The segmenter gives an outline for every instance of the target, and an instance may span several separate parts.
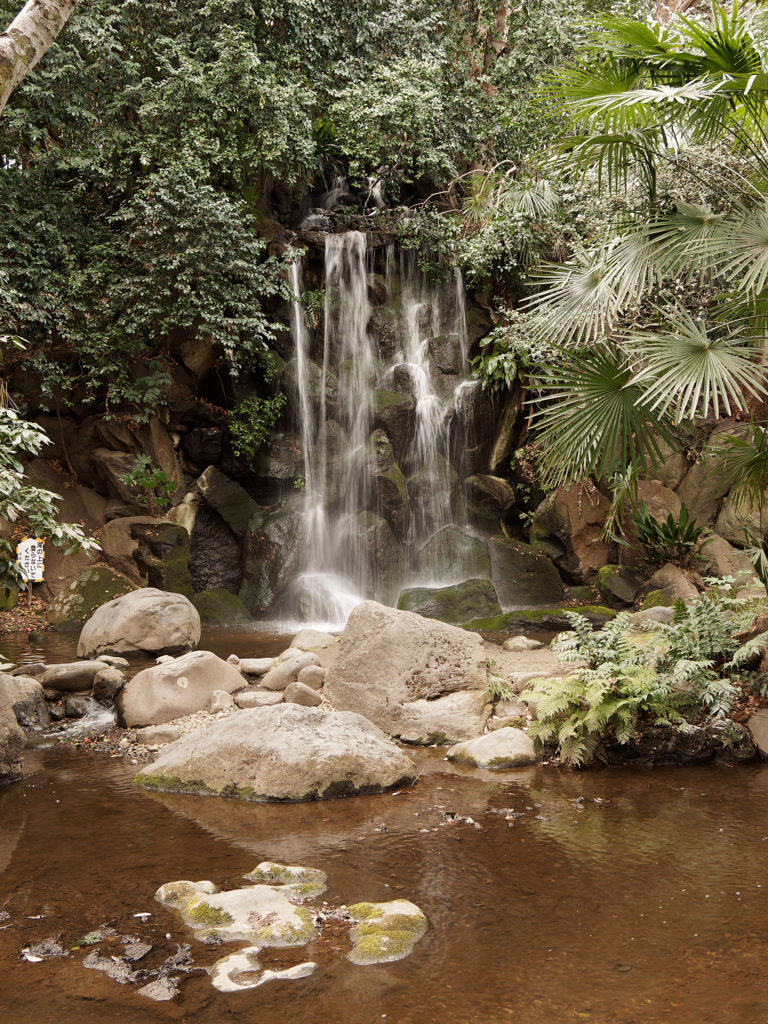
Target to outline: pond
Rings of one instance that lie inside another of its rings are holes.
[[[214,798],[143,794],[131,788],[135,768],[119,758],[54,745],[27,750],[24,781],[0,788],[0,910],[0,976],[4,1020],[14,1024],[79,1021],[156,1021],[339,1024],[370,1022],[483,1024],[564,1022],[768,1022],[768,767],[713,766],[645,771],[619,767],[572,774],[550,766],[493,773],[450,764],[440,749],[407,748],[421,772],[416,785],[394,793],[298,805],[246,804]],[[241,877],[265,859],[320,868],[328,874],[328,905],[409,898],[427,914],[430,929],[407,960],[362,968],[347,961],[344,929],[325,927],[316,941],[301,949],[263,950],[261,963],[278,969],[310,958],[320,965],[312,976],[230,995],[217,993],[204,972],[189,973],[174,1001],[156,1004],[81,963],[96,948],[104,958],[115,952],[108,939],[59,959],[28,963],[20,950],[55,935],[68,951],[101,925],[154,946],[140,966],[154,967],[189,942],[196,966],[205,967],[242,944],[206,946],[152,895],[162,883],[179,879],[209,879],[229,889],[246,884]],[[262,634],[259,651],[285,647],[285,637]],[[447,822],[451,812],[472,821]]]

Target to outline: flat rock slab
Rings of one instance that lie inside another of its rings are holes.
[[[318,965],[311,960],[282,970],[263,969],[257,958],[261,946],[248,946],[215,962],[211,969],[211,979],[213,987],[222,993],[231,993],[259,987],[267,982],[274,980],[294,980],[307,977],[313,973]]]
[[[337,642],[338,637],[328,633],[308,628],[300,631],[293,639],[290,647],[305,651],[318,647],[325,647]]]
[[[142,588],[103,604],[86,622],[80,635],[77,652],[79,657],[89,657],[104,654],[119,655],[134,651],[173,654],[187,651],[197,646],[201,632],[200,617],[191,602],[181,594],[162,591],[155,588]]]
[[[210,652],[197,651],[141,671],[125,685],[118,695],[116,706],[121,719],[127,727],[137,726],[159,725],[208,708],[214,693],[219,690],[231,693],[243,687],[244,680],[239,670]]]
[[[427,919],[421,910],[408,900],[396,900],[384,903],[359,903],[348,908],[351,917],[356,923],[351,932],[353,947],[347,958],[356,964],[363,965],[393,962],[407,957],[412,951],[415,944],[427,931]]]
[[[410,759],[373,724],[357,714],[328,712],[292,704],[281,704],[273,707],[246,710],[180,739],[135,777],[134,784],[141,789],[226,796],[255,801],[300,801],[385,791],[411,782],[417,773]]]
[[[507,727],[498,729],[488,734],[451,747],[447,755],[449,760],[481,768],[506,769],[536,764],[539,759],[536,753],[533,740],[528,734],[517,728]]]
[[[239,708],[244,709],[262,708],[279,704],[284,702],[284,693],[280,691],[262,691],[256,690],[252,691],[246,690],[235,694],[234,701]]]

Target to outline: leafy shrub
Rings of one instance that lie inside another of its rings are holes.
[[[670,513],[662,523],[650,514],[645,501],[641,501],[639,509],[634,509],[631,515],[633,526],[648,563],[652,565],[659,565],[670,561],[682,566],[690,564],[707,544],[711,543],[711,539],[701,543],[701,538],[707,527],[697,527],[695,520],[691,520],[687,507],[683,503],[677,522]]]
[[[121,475],[120,480],[130,487],[138,487],[144,491],[144,498],[151,514],[155,515],[157,511],[164,511],[171,505],[171,499],[167,496],[177,489],[177,484],[169,479],[166,473],[158,468],[153,469],[150,456],[142,453],[136,456],[134,469]]]

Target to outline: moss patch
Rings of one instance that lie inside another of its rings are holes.
[[[197,902],[192,903],[183,908],[183,916],[186,924],[194,928],[204,928],[213,929],[223,927],[233,923],[233,917],[228,913],[207,903],[203,897]]]
[[[475,619],[462,624],[462,628],[473,631],[488,632],[514,632],[526,626],[536,625],[542,628],[551,627],[557,629],[566,629],[571,627],[565,616],[564,612],[575,612],[588,618],[593,624],[602,625],[617,614],[604,606],[583,606],[529,609],[518,610],[498,616]]]
[[[646,610],[658,607],[671,607],[674,603],[672,599],[666,591],[662,589],[658,589],[649,592],[641,606],[641,610]]]

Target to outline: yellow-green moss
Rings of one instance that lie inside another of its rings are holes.
[[[297,907],[295,912],[302,922],[301,926],[287,925],[277,928],[273,925],[268,925],[253,932],[254,944],[269,946],[290,946],[303,945],[309,942],[316,934],[309,911],[302,907]]]
[[[233,923],[233,919],[229,913],[218,908],[213,907],[204,900],[190,903],[184,908],[183,915],[186,923],[195,928],[207,928],[211,929],[223,927]]]
[[[380,918],[382,915],[382,909],[376,904],[367,902],[363,902],[347,908],[352,920],[360,922],[365,921],[371,918]]]

